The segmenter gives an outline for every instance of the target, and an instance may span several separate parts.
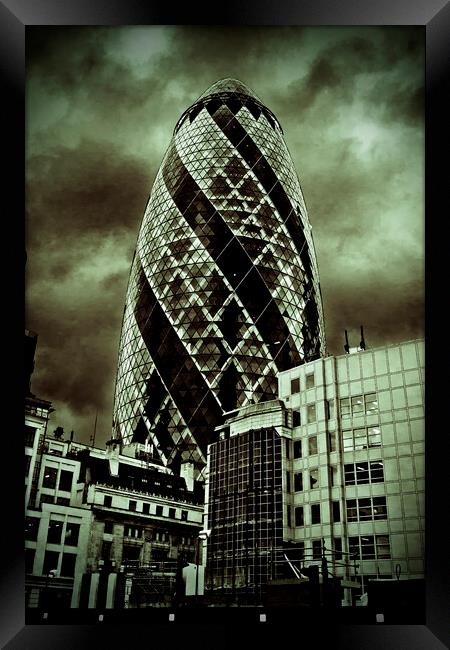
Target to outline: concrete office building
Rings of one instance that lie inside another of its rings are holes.
[[[163,463],[177,471],[182,461],[192,459],[198,476],[206,464],[207,444],[213,440],[214,428],[222,422],[224,412],[277,397],[277,373],[324,355],[325,345],[319,277],[309,221],[299,182],[277,119],[245,85],[231,78],[215,83],[181,115],[153,186],[138,238],[128,286],[119,351],[113,422],[113,437],[124,442],[149,442]]]
[[[424,341],[416,340],[372,350],[360,350],[337,357],[325,357],[281,373],[279,377],[279,399],[237,410],[220,431],[222,440],[210,446],[207,491],[208,525],[211,529],[207,560],[209,589],[236,596],[252,594],[261,599],[268,583],[284,576],[296,577],[297,570],[316,563],[322,572],[321,560],[326,557],[330,575],[341,578],[343,586],[358,583],[361,588],[343,591],[347,604],[366,591],[367,581],[378,577],[407,579],[424,578]]]

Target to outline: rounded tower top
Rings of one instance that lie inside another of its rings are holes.
[[[259,101],[260,101],[256,94],[251,90],[241,81],[233,78],[225,78],[213,83],[199,98],[200,101],[212,95],[226,93],[234,93],[248,96]]]

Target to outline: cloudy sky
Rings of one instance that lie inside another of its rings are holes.
[[[76,440],[89,441],[98,411],[96,447],[110,437],[116,361],[127,280],[137,236],[150,189],[180,114],[219,78],[234,77],[246,83],[279,118],[302,186],[312,225],[320,273],[328,348],[330,354],[343,354],[344,328],[349,330],[351,346],[359,343],[359,325],[364,324],[367,345],[373,347],[423,336],[424,244],[424,28],[259,27],[239,28],[136,26],[95,28],[83,27],[27,27],[27,75],[26,326],[39,334],[32,392],[53,402],[55,409],[49,431],[61,424],[68,435],[73,428]]]

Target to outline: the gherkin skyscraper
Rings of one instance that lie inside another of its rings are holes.
[[[125,442],[149,442],[163,463],[176,469],[181,460],[193,460],[200,469],[205,462],[207,444],[213,440],[213,428],[221,422],[223,413],[244,405],[277,397],[277,373],[325,354],[323,316],[317,266],[310,226],[299,182],[277,119],[243,83],[230,78],[216,82],[181,116],[154,183],[141,226],[128,286],[119,351],[112,434]]]

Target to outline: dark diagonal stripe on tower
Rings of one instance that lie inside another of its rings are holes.
[[[134,313],[141,334],[158,372],[184,420],[193,434],[202,451],[206,454],[206,447],[212,438],[213,428],[220,422],[222,411],[217,401],[164,312],[149,284],[142,267],[140,267],[138,283],[141,289],[136,304]]]
[[[174,144],[172,144],[163,173],[163,178],[175,204],[195,233],[203,242],[209,253],[238,296],[269,349],[276,366],[280,371],[302,362],[291,337],[286,324],[268,288],[251,259],[222,217],[194,180],[179,157]],[[286,342],[283,353],[277,356],[279,349]],[[178,170],[176,176],[169,172],[173,169]]]

